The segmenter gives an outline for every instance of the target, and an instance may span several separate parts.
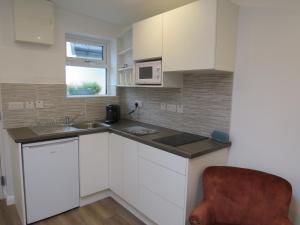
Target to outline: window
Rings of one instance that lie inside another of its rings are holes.
[[[74,35],[66,35],[66,67],[65,69],[66,73],[67,95],[70,96],[99,96],[107,94],[107,85],[109,73],[110,65],[110,61],[108,56],[109,46],[109,41],[104,40],[100,40]]]

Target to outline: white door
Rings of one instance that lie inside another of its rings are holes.
[[[108,188],[109,165],[109,156],[108,137],[108,133],[99,133],[93,134],[80,136],[79,141],[79,151],[80,173],[80,196],[83,197],[95,193],[102,191]]]
[[[167,12],[163,14],[163,20],[164,24],[163,29],[163,71],[177,71],[188,70],[209,69],[213,69],[215,65],[216,22],[216,8],[217,0],[201,0]]]
[[[124,146],[122,145],[123,141],[122,143],[123,138],[120,136],[111,133],[110,138],[110,188],[113,192],[122,197],[123,197],[123,160],[124,150],[123,152]]]
[[[78,139],[63,139],[60,140],[36,143],[23,146],[24,175],[26,203],[27,223],[31,223],[63,212],[79,206],[79,185],[78,162]]]
[[[126,138],[123,138],[124,154],[124,191],[123,189],[124,198],[126,201],[137,208],[138,208],[138,153],[139,143]]]
[[[162,31],[163,31],[162,24],[162,14],[155,16],[138,22],[133,25],[133,60],[140,60],[156,58],[162,58],[162,44],[163,44],[162,40],[163,36]]]

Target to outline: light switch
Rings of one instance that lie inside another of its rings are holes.
[[[35,107],[34,102],[26,102],[25,104],[25,108],[28,109],[34,109]]]
[[[166,103],[161,103],[160,106],[161,110],[165,111],[166,109]]]
[[[172,112],[177,112],[177,106],[172,104],[167,104],[167,111]]]
[[[182,105],[177,105],[177,113],[181,113],[180,114],[184,113],[184,106]]]
[[[39,109],[44,108],[44,102],[42,100],[38,100],[37,102],[36,100],[36,108],[38,109],[41,108]]]

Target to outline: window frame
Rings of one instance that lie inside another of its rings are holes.
[[[106,84],[106,93],[101,95],[87,95],[77,96],[67,95],[67,97],[95,97],[108,96],[108,89],[111,71],[110,48],[110,40],[94,38],[89,37],[81,35],[73,34],[66,34],[65,37],[65,67],[68,66],[80,67],[91,68],[101,68],[106,69],[105,86]],[[103,46],[103,60],[90,59],[69,57],[67,55],[67,42],[73,42],[83,44],[102,46]],[[66,72],[65,74],[65,79],[66,77]]]

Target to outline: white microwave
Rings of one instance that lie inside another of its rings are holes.
[[[145,84],[154,85],[162,84],[162,61],[149,61],[147,62],[137,62],[135,65],[136,80],[136,84],[147,85]]]

